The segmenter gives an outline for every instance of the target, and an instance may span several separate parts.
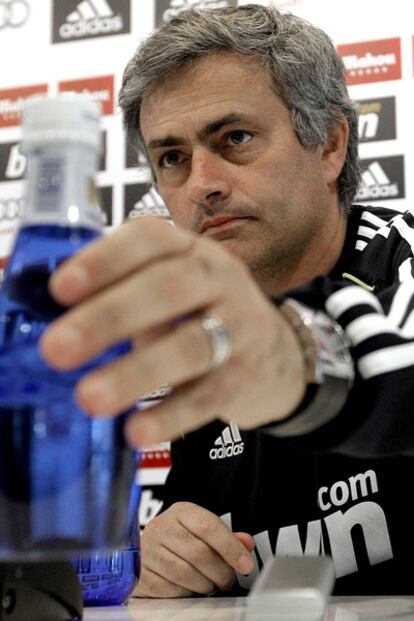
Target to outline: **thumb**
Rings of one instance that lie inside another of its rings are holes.
[[[249,552],[252,552],[255,547],[255,542],[253,537],[249,534],[245,532],[235,532],[234,534],[239,540],[246,548]]]

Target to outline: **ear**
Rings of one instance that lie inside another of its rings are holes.
[[[348,143],[349,129],[347,121],[344,119],[334,126],[330,133],[330,139],[328,144],[324,146],[322,153],[322,166],[324,170],[327,184],[335,182],[339,176],[344,164],[346,156]]]

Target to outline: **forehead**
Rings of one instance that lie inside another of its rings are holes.
[[[198,126],[212,122],[216,116],[236,112],[257,117],[268,109],[270,103],[285,107],[281,99],[277,96],[273,82],[259,60],[240,56],[232,52],[223,52],[201,60],[160,82],[143,98],[140,114],[140,123],[143,134],[146,139],[148,133],[167,128],[171,125],[190,122]]]

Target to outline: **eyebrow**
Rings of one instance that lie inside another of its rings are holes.
[[[230,113],[206,125],[199,133],[199,138],[204,138],[212,135],[221,130],[224,126],[248,121],[247,117],[234,113]],[[181,145],[185,143],[185,139],[179,136],[168,135],[163,138],[151,140],[147,146],[148,151],[163,147],[169,147]]]

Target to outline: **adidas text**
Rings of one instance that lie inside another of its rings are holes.
[[[358,191],[357,200],[381,199],[382,198],[393,198],[398,196],[399,192],[398,186],[394,183],[395,184],[383,185],[378,185],[363,187]]]
[[[217,448],[212,448],[209,453],[210,459],[214,460],[219,459],[223,459],[229,457],[240,455],[244,449],[244,443],[242,442],[236,444],[232,444],[228,446],[224,446]]]
[[[104,18],[96,18],[86,21],[82,21],[75,23],[64,23],[59,29],[59,33],[62,38],[65,39],[80,37],[87,35],[91,36],[95,35],[113,33],[122,30],[123,26],[123,22],[121,16],[117,16]]]

